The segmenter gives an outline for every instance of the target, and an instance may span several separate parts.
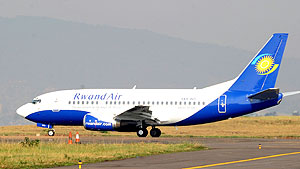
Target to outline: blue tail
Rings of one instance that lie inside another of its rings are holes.
[[[244,70],[239,76],[235,82],[229,90],[236,91],[249,91],[258,92],[270,88],[274,88],[277,77],[279,70],[283,54],[288,36],[288,33],[275,33],[265,45],[258,53]]]

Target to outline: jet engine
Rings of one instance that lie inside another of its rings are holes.
[[[84,116],[83,122],[84,128],[88,130],[99,131],[119,131],[130,132],[137,131],[138,129],[138,123],[137,121],[123,120],[116,120],[112,118],[110,119],[102,119],[96,115],[89,113]]]

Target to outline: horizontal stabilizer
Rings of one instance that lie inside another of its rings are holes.
[[[293,95],[300,94],[300,91],[295,91],[291,92],[287,92],[283,93],[284,98],[285,96],[289,96]]]
[[[253,99],[257,99],[264,100],[273,99],[277,98],[279,93],[279,89],[277,88],[270,88],[262,91],[249,96],[248,97],[248,98]]]

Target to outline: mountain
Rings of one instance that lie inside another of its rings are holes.
[[[255,53],[230,47],[193,42],[156,33],[150,31],[120,28],[100,25],[91,25],[41,17],[19,17],[12,18],[0,18],[0,125],[12,125],[29,123],[15,114],[15,110],[23,104],[29,102],[36,96],[51,91],[64,89],[85,88],[132,88],[135,84],[139,88],[191,88],[195,87],[200,88],[232,79],[238,75],[248,63]],[[293,58],[284,58],[277,84],[286,91],[299,89],[300,81],[297,77],[300,60]],[[291,104],[286,103],[281,111],[288,110],[283,113],[291,113],[295,110],[300,110],[296,101]],[[268,37],[263,37],[267,42]]]

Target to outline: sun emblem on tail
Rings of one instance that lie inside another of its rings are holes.
[[[255,58],[251,64],[255,65],[255,69],[258,75],[265,75],[269,74],[273,72],[277,69],[279,65],[275,63],[274,59],[271,54],[262,54]]]
[[[269,71],[270,71],[274,64],[274,59],[271,57],[273,56],[268,55],[261,57],[257,62],[255,67],[256,71],[260,74],[263,74]]]

